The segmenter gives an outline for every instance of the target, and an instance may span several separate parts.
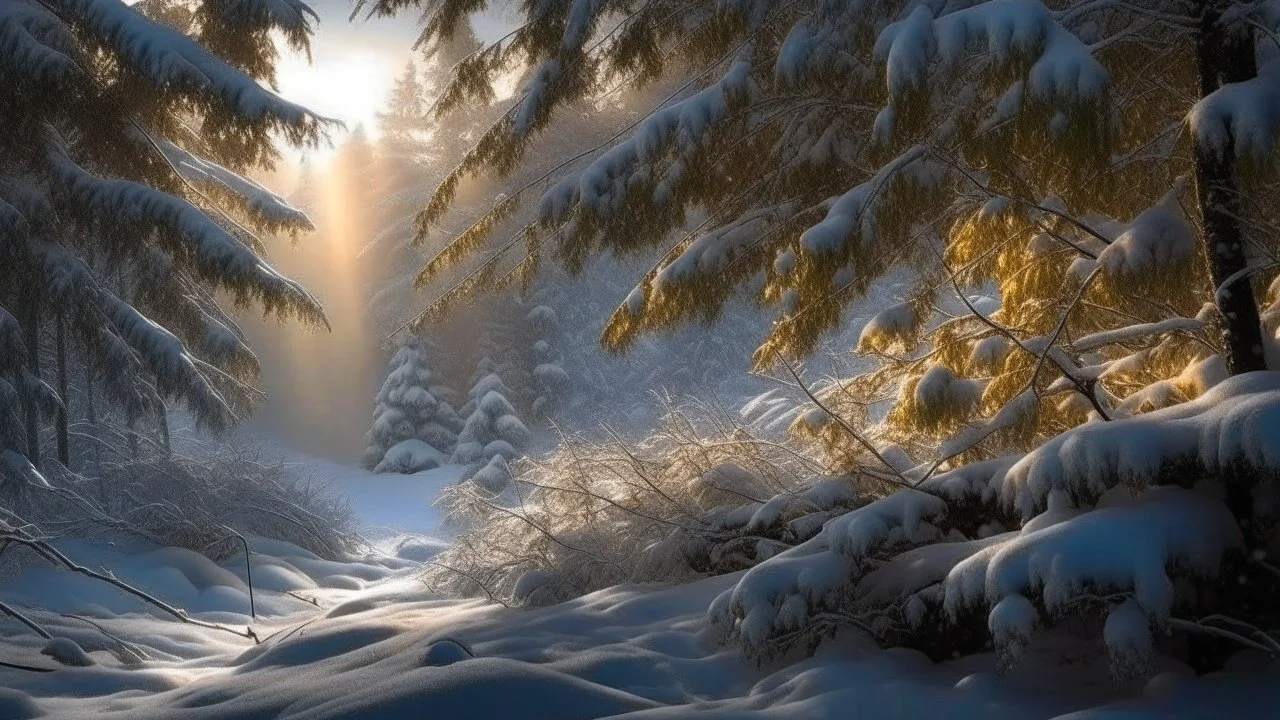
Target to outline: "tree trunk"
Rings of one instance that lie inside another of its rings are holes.
[[[94,387],[94,376],[91,356],[86,352],[84,369],[87,421],[89,426],[87,430],[92,439],[91,443],[94,457],[94,470],[97,474],[98,483],[99,501],[103,507],[107,507],[107,495],[105,481],[101,469],[101,437],[98,431]]]
[[[69,445],[68,408],[69,400],[65,332],[65,317],[60,311],[56,316],[55,334],[56,356],[58,379],[58,392],[62,404],[57,413],[57,445],[59,461],[70,470]]]
[[[162,403],[159,412],[159,426],[162,448],[166,457],[171,456],[172,452],[171,447],[170,430],[168,421],[167,406]]]
[[[39,433],[39,403],[35,395],[35,388],[27,387],[23,395],[25,430],[27,449],[27,459],[38,469],[41,464],[41,451]],[[25,327],[25,339],[27,354],[27,371],[36,379],[40,378],[39,319],[40,314],[39,299],[33,294],[28,300]]]
[[[136,419],[131,413],[126,422],[126,435],[131,459],[135,462],[140,459],[140,455],[139,438],[136,429]]]
[[[1196,186],[1204,230],[1203,243],[1219,310],[1227,371],[1232,375],[1266,369],[1259,315],[1246,265],[1243,231],[1239,220],[1241,209],[1236,168],[1234,138],[1228,137],[1225,148],[1218,149],[1196,144],[1195,161]],[[1257,74],[1252,33],[1229,33],[1218,23],[1221,13],[1229,3],[1211,0],[1201,3],[1201,17],[1196,49],[1201,98],[1226,84],[1251,79]]]
[[[1203,227],[1202,241],[1218,307],[1226,370],[1232,375],[1266,369],[1261,323],[1247,267],[1243,229],[1239,220],[1243,208],[1237,172],[1235,139],[1229,132],[1224,145],[1218,149],[1195,142],[1195,179]],[[1232,4],[1223,0],[1201,0],[1196,52],[1201,97],[1206,97],[1226,84],[1245,81],[1257,76],[1252,30],[1231,33],[1219,23],[1223,11]],[[1209,603],[1221,605],[1232,616],[1258,617],[1253,605],[1258,597],[1270,599],[1274,595],[1260,591],[1259,581],[1270,584],[1273,578],[1254,575],[1246,587],[1242,584],[1246,569],[1256,571],[1256,566],[1240,563],[1239,557],[1223,568],[1221,594]],[[1258,479],[1250,474],[1235,473],[1225,479],[1226,503],[1245,535],[1245,554],[1261,546],[1255,519],[1253,491]],[[1188,662],[1199,672],[1219,669],[1233,650],[1208,635],[1192,634],[1187,639]]]

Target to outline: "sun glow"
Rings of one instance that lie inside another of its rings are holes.
[[[359,256],[373,232],[368,172],[348,166],[350,155],[340,151],[312,164],[306,190],[299,199],[318,228],[295,245],[287,238],[273,238],[268,243],[273,266],[305,285],[323,303],[331,327],[327,331],[250,316],[244,322],[264,360],[260,381],[269,398],[254,419],[293,448],[343,462],[353,462],[360,454],[380,377],[380,336],[367,321],[369,282],[379,271],[374,258]]]
[[[322,115],[342,121],[349,132],[361,125],[370,136],[377,136],[377,114],[387,99],[395,74],[403,62],[402,58],[379,54],[364,48],[339,47],[327,54],[317,54],[310,63],[305,56],[291,53],[282,57],[278,67],[278,83],[280,95],[292,101],[301,104]],[[335,133],[332,139],[337,144],[343,133]]]

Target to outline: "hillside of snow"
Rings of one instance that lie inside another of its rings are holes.
[[[431,487],[448,480],[453,467],[412,476],[374,476],[298,457],[349,497],[366,530],[383,529],[383,551],[341,562],[326,561],[287,543],[250,537],[254,619],[243,553],[216,562],[194,552],[111,538],[57,541],[55,546],[81,564],[110,569],[116,576],[190,612],[191,617],[241,632],[250,626],[259,641],[182,623],[93,579],[35,564],[6,568],[0,596],[56,638],[46,641],[12,618],[0,620],[0,718],[297,719],[459,717],[561,720],[614,717],[793,718],[797,717],[916,718],[1216,718],[1225,706],[1240,718],[1272,717],[1280,692],[1274,673],[1213,674],[1199,679],[1172,660],[1161,661],[1152,680],[1116,684],[1102,658],[1074,655],[1070,627],[1040,636],[1016,670],[999,677],[992,652],[935,665],[915,650],[882,650],[858,631],[844,631],[813,657],[779,667],[756,667],[735,648],[717,645],[707,630],[707,605],[741,578],[741,572],[674,587],[621,585],[549,608],[520,611],[476,600],[444,599],[417,580],[417,569],[432,555],[430,537],[449,536],[422,500]],[[1255,665],[1242,655],[1237,668]]]

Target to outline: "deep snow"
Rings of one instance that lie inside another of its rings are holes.
[[[458,479],[465,468],[455,465],[447,465],[415,474],[377,474],[324,459],[293,453],[288,458],[289,464],[300,474],[329,487],[347,498],[357,518],[360,532],[375,543],[393,537],[407,535],[447,538],[448,532],[442,525],[442,517],[432,504],[442,488]]]
[[[86,651],[90,666],[62,665],[42,648],[68,662],[85,661],[64,639],[51,646],[15,621],[0,620],[0,660],[57,670],[48,674],[0,668],[0,718],[409,718],[426,717],[552,719],[612,717],[819,718],[1049,718],[1076,711],[1072,718],[1218,717],[1227,706],[1235,717],[1272,717],[1280,696],[1275,674],[1221,674],[1196,680],[1172,661],[1161,661],[1156,678],[1117,685],[1109,676],[1105,657],[1063,653],[1071,644],[1066,631],[1038,635],[1020,666],[1001,678],[990,653],[937,665],[912,650],[882,650],[852,630],[825,644],[815,657],[776,667],[755,668],[736,649],[717,646],[707,633],[706,608],[740,573],[675,587],[619,586],[549,608],[525,611],[436,596],[416,579],[417,563],[431,555],[432,540],[404,543],[405,536],[448,537],[427,502],[460,468],[452,467],[409,476],[377,476],[299,457],[310,473],[348,494],[367,531],[380,531],[381,553],[336,564],[284,543],[251,537],[257,621],[250,619],[242,553],[218,563],[190,551],[151,548],[131,541],[65,540],[57,544],[75,560],[100,567],[186,608],[197,618],[256,630],[262,643],[179,623],[95,581],[32,564],[1,578],[0,598]]]

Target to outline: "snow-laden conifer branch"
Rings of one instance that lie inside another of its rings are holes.
[[[244,203],[251,212],[269,226],[304,231],[314,230],[314,226],[303,211],[288,204],[285,200],[258,184],[215,163],[200,158],[166,140],[157,139],[158,145],[178,173],[191,182],[221,190]]]
[[[206,280],[224,288],[241,298],[256,298],[268,311],[283,314],[297,314],[301,319],[328,326],[320,303],[299,284],[279,274],[234,236],[184,200],[133,181],[98,177],[84,170],[59,149],[51,149],[47,158],[59,184],[59,190],[94,222],[112,224],[124,222],[161,231],[161,237],[168,236],[170,242],[177,241],[175,257],[190,258],[197,273]]]
[[[119,0],[37,0],[67,22],[82,27],[94,37],[104,42],[122,61],[158,87],[173,85],[193,93],[214,96],[236,115],[250,121],[268,121],[285,134],[300,141],[314,141],[326,121],[303,107],[284,100],[203,48],[192,39],[167,26],[147,19]],[[246,8],[261,4],[241,3]]]

